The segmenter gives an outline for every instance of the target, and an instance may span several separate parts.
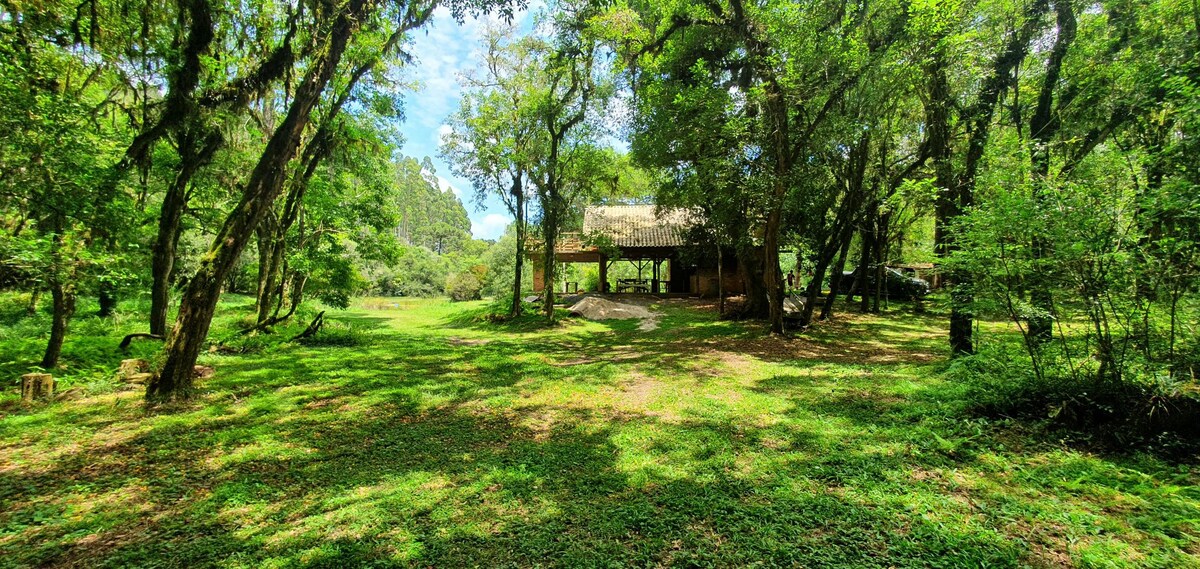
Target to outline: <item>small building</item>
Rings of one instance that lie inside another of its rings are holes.
[[[717,261],[720,256],[726,294],[741,294],[744,288],[735,255],[718,255],[715,249],[709,254],[687,239],[693,227],[701,222],[699,214],[692,210],[676,209],[659,210],[653,205],[616,205],[612,206],[590,206],[585,209],[582,232],[562,234],[555,248],[556,261],[563,263],[596,263],[603,292],[717,296]],[[637,278],[609,279],[609,270],[616,262],[631,262],[637,269]],[[540,248],[532,247],[531,252],[536,261],[534,271],[534,289],[540,293],[545,287]]]

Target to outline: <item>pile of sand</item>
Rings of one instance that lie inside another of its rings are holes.
[[[570,314],[592,320],[619,319],[650,319],[655,317],[646,306],[617,302],[598,297],[585,297],[569,308]]]

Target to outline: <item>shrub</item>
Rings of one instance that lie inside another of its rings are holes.
[[[1074,432],[1075,436],[1121,449],[1143,446],[1164,454],[1181,455],[1195,452],[1200,442],[1200,402],[1186,381],[1179,380],[1166,373],[1128,378],[1123,381],[1108,380],[1091,369],[1086,373],[1070,373],[1060,365],[1048,366],[1042,374],[1035,373],[1033,366],[1015,344],[988,346],[975,355],[956,359],[947,372],[951,378],[968,386],[968,410],[974,414],[991,417],[1041,421],[1048,426]]]
[[[583,269],[583,273],[581,285],[581,290],[596,292],[600,292],[600,282],[598,269],[591,267]]]
[[[353,347],[365,345],[368,341],[367,334],[347,323],[326,320],[319,332],[311,336],[299,339],[300,344],[313,347],[320,346]]]
[[[453,301],[461,301],[480,300],[483,286],[479,278],[469,271],[452,275],[447,279],[446,288],[446,292]]]

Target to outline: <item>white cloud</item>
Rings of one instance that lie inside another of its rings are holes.
[[[435,140],[437,145],[441,145],[446,137],[450,135],[453,131],[453,127],[448,124],[443,124],[437,128]]]
[[[498,14],[475,18],[469,17],[461,24],[457,23],[445,7],[438,7],[429,26],[414,34],[406,49],[416,60],[398,72],[405,83],[417,83],[419,88],[404,92],[406,120],[400,128],[405,137],[404,154],[418,158],[431,157],[438,171],[446,174],[437,178],[443,191],[452,191],[471,211],[472,233],[476,238],[495,239],[501,236],[511,219],[501,201],[493,196],[487,196],[479,203],[475,203],[470,183],[450,173],[450,168],[437,155],[442,138],[451,131],[446,119],[457,109],[462,95],[459,76],[477,70],[482,62],[482,40],[487,27],[507,25]],[[528,32],[533,26],[533,13],[546,7],[544,0],[531,0],[527,10],[516,13],[513,23],[521,32]]]
[[[497,213],[490,213],[477,220],[472,220],[472,235],[478,239],[497,239],[502,236],[505,230],[511,221],[509,216]]]
[[[460,200],[464,200],[464,193],[462,189],[446,178],[439,175],[436,176],[439,183],[440,188],[443,192],[450,191],[454,193]]]

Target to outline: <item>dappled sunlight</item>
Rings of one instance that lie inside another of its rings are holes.
[[[365,341],[353,347],[284,346],[278,353],[208,356],[218,373],[202,384],[198,401],[170,412],[146,413],[136,391],[107,393],[4,417],[0,425],[0,548],[40,546],[37,555],[51,564],[125,564],[169,542],[181,563],[249,567],[317,564],[520,565],[549,558],[568,565],[693,563],[715,558],[733,566],[767,558],[779,564],[921,565],[944,557],[984,565],[1073,565],[1101,555],[1125,565],[1182,564],[1200,532],[1200,500],[1194,471],[1141,458],[1113,459],[1071,451],[961,416],[960,388],[939,377],[930,338],[942,333],[923,317],[851,316],[798,339],[765,338],[757,324],[724,322],[680,304],[664,306],[659,329],[647,332],[630,325],[591,322],[509,332],[454,323],[463,307],[438,302],[405,302],[403,307],[368,305],[344,317],[366,328]]]

